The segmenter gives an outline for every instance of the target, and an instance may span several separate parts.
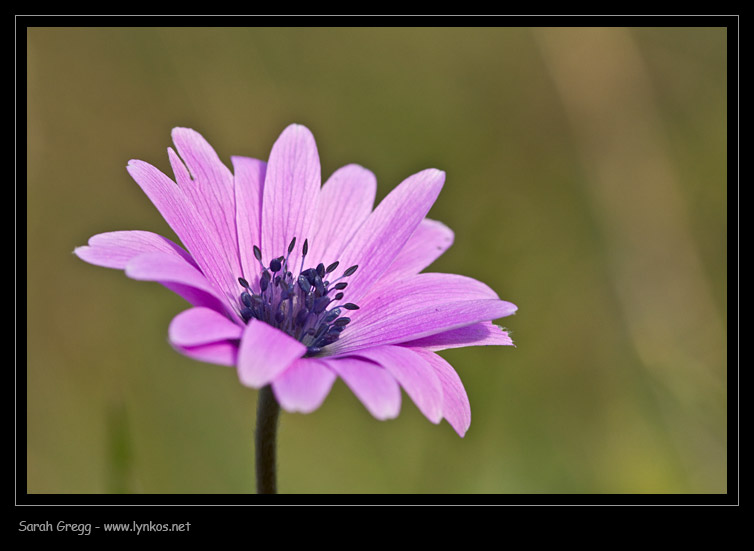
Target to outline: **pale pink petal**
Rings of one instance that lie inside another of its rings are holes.
[[[229,311],[226,303],[215,296],[191,286],[173,282],[165,281],[157,281],[171,291],[184,299],[192,305],[198,307],[205,307],[220,312],[225,312]]]
[[[117,231],[98,234],[89,238],[87,246],[78,247],[73,251],[80,259],[95,265],[117,269],[124,269],[129,260],[144,253],[151,252],[158,252],[172,255],[184,260],[196,268],[195,262],[181,247],[163,236],[147,231],[133,230],[129,231]]]
[[[78,247],[73,251],[80,259],[95,265],[117,269],[125,269],[128,263],[135,257],[148,253],[156,253],[170,257],[174,257],[178,263],[183,262],[193,269],[198,270],[195,262],[181,247],[164,237],[150,232],[133,230],[135,231],[118,231],[98,234],[90,238],[87,246]],[[195,306],[205,306],[222,311],[225,308],[217,297],[207,292],[188,285],[167,281],[160,281],[163,285]]]
[[[125,267],[125,274],[130,278],[142,281],[152,281],[161,283],[196,306],[205,306],[220,311],[229,311],[227,304],[213,285],[196,267],[177,255],[163,252],[147,252],[134,257],[128,261]]]
[[[482,322],[432,335],[403,343],[400,345],[415,348],[421,348],[434,351],[471,346],[506,345],[513,346],[513,341],[505,330],[489,321]]]
[[[196,307],[182,312],[173,318],[169,326],[168,333],[170,342],[174,345],[188,347],[226,340],[240,339],[243,331],[242,327],[235,323],[219,312],[203,307]]]
[[[438,273],[429,272],[418,274],[406,275],[398,280],[384,278],[371,287],[358,304],[366,311],[373,311],[382,307],[384,302],[390,302],[408,295],[414,296],[420,293],[424,300],[436,302],[447,302],[459,300],[478,299],[495,299],[499,298],[496,292],[483,282],[470,277],[458,274]]]
[[[138,160],[131,160],[127,168],[129,173],[142,189],[183,243],[203,273],[222,293],[225,300],[230,291],[237,292],[237,280],[234,285],[233,276],[229,273],[228,264],[218,253],[221,249],[215,238],[208,232],[202,219],[195,207],[178,185],[152,165]]]
[[[184,260],[165,253],[154,252],[142,254],[131,259],[127,264],[125,268],[126,275],[133,279],[145,281],[173,282],[191,286],[218,297],[216,291],[202,273]]]
[[[420,224],[401,250],[382,278],[398,279],[404,276],[417,274],[430,265],[438,258],[452,245],[454,238],[454,233],[445,225],[440,222],[425,218]]]
[[[166,221],[190,251],[194,254],[191,237],[199,229],[196,217],[181,188],[158,169],[148,163],[138,160],[130,160],[127,169],[132,178],[136,181]]]
[[[258,261],[253,257],[253,246],[261,246],[261,215],[262,195],[266,170],[266,162],[251,158],[235,156],[231,158],[234,169],[235,186],[236,218],[238,237],[238,246],[243,275],[256,290],[258,289],[255,276],[260,270]]]
[[[173,345],[174,349],[184,355],[198,361],[225,366],[233,367],[237,364],[238,350],[238,346],[237,342],[231,341],[220,341],[201,345],[188,347],[184,346]]]
[[[494,291],[484,284],[471,278],[454,274],[442,274],[426,273],[413,276],[389,285],[379,283],[359,305],[361,309],[348,313],[352,321],[339,340],[328,347],[330,354],[344,354],[372,346],[405,342],[484,321],[494,320],[514,313],[517,306],[496,298]]]
[[[348,301],[357,302],[380,277],[390,265],[424,218],[436,199],[444,183],[445,173],[435,169],[427,169],[408,178],[387,195],[361,226],[346,246],[339,259],[340,265],[332,277],[337,277],[352,265],[359,265],[358,270],[348,278]]]
[[[442,403],[442,415],[462,438],[470,426],[471,417],[470,406],[467,394],[458,374],[448,362],[438,355],[428,351],[414,348],[415,353],[422,357],[433,369],[441,384],[443,398]]]
[[[323,358],[326,364],[338,375],[372,415],[379,420],[385,420],[397,417],[400,411],[401,401],[400,387],[394,377],[382,367],[368,360],[355,357],[343,357],[341,358]]]
[[[263,191],[261,251],[265,265],[273,258],[286,255],[288,246],[294,237],[298,240],[290,257],[291,266],[299,266],[301,248],[310,231],[316,212],[316,203],[321,183],[321,171],[319,157],[314,137],[306,127],[294,124],[286,128],[273,146],[268,161]]]
[[[443,401],[442,386],[433,368],[424,357],[410,349],[397,346],[380,346],[359,351],[358,355],[377,363],[387,370],[398,382],[417,406],[420,411],[433,423],[439,423],[442,417],[442,405]]]
[[[178,184],[194,208],[202,223],[203,231],[209,235],[218,247],[216,253],[217,261],[222,264],[225,277],[223,281],[224,291],[237,294],[237,284],[236,279],[241,272],[236,231],[234,180],[231,172],[221,161],[211,145],[196,131],[188,128],[173,128],[172,137],[178,152],[178,156],[172,149],[168,150],[170,161]]]
[[[373,315],[359,323],[354,321],[338,340],[326,349],[332,354],[348,354],[361,349],[386,344],[398,344],[483,321],[497,319],[512,314],[516,308],[511,303],[494,299],[481,299],[450,302],[435,305],[406,297],[403,301],[391,303],[390,311],[383,312],[383,316]],[[401,303],[406,306],[406,310],[400,310]]]
[[[245,385],[254,388],[260,388],[271,382],[298,359],[304,356],[307,350],[306,346],[280,330],[260,321],[251,319],[245,328],[240,344],[238,362],[238,372],[240,381]]]
[[[177,162],[174,154],[169,150],[171,165],[174,169],[177,182],[196,207],[198,212],[206,223],[211,223],[210,230],[218,237],[218,241],[230,257],[235,251],[236,241],[234,183],[232,173],[222,162],[210,144],[195,130],[187,128],[174,128],[171,134],[182,162]]]
[[[314,358],[302,358],[297,360],[281,374],[273,380],[272,387],[280,406],[287,411],[292,412],[310,413],[320,407],[328,394],[336,378],[335,373],[326,366],[325,362]]]
[[[377,181],[372,172],[356,164],[352,164],[340,168],[324,183],[319,194],[316,221],[309,237],[310,265],[315,266],[322,261],[326,266],[337,260],[345,245],[371,213],[376,193]]]

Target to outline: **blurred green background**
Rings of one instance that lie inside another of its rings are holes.
[[[499,321],[511,331],[517,347],[466,348],[443,353],[460,374],[472,402],[472,426],[460,439],[446,422],[432,426],[405,395],[401,415],[388,423],[374,420],[340,380],[320,410],[308,415],[283,413],[280,430],[280,491],[291,493],[719,493],[727,491],[727,287],[727,69],[726,28],[58,28],[29,28],[28,33],[27,487],[29,493],[253,493],[253,433],[257,392],[240,385],[232,369],[195,362],[174,352],[166,341],[168,322],[188,305],[158,284],[132,281],[121,272],[87,265],[71,253],[94,233],[139,228],[174,236],[124,168],[130,158],[146,160],[170,174],[167,154],[172,126],[190,126],[203,133],[229,167],[231,154],[265,158],[281,130],[292,121],[307,125],[316,137],[325,178],[343,164],[358,162],[377,174],[379,199],[406,177],[429,166],[447,171],[445,188],[429,215],[455,230],[455,244],[431,269],[477,277],[519,306],[517,315]]]

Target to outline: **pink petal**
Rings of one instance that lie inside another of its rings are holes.
[[[202,223],[203,231],[208,234],[217,245],[216,257],[221,261],[225,277],[223,281],[225,291],[237,293],[238,288],[236,279],[241,273],[236,226],[236,213],[233,175],[221,161],[212,147],[198,132],[188,128],[173,128],[172,137],[178,151],[178,155],[171,149],[167,150],[178,184],[193,207]]]
[[[206,306],[219,311],[224,311],[228,308],[227,304],[221,297],[216,289],[199,270],[182,258],[172,254],[161,252],[148,252],[135,257],[128,261],[125,267],[125,274],[134,280],[159,282],[197,306]]]
[[[273,380],[272,387],[276,397],[281,407],[286,410],[292,412],[310,413],[320,407],[328,394],[336,377],[335,373],[327,367],[325,362],[314,358],[304,358],[297,360],[280,375]]]
[[[504,345],[513,346],[513,342],[508,333],[498,326],[488,321],[478,323],[402,343],[402,345],[414,348],[421,348],[434,351],[470,346]]]
[[[393,376],[382,367],[368,360],[354,357],[344,357],[342,358],[322,358],[326,365],[339,376],[374,417],[380,420],[385,420],[397,417],[400,411],[401,401],[400,387]]]
[[[408,178],[388,194],[360,227],[345,248],[339,259],[341,266],[332,274],[336,278],[352,265],[359,265],[358,270],[348,278],[348,302],[357,302],[380,277],[396,257],[423,219],[435,201],[443,185],[445,176],[444,172],[434,169],[427,169]]]
[[[173,345],[187,347],[200,345],[225,340],[240,339],[243,331],[242,327],[216,311],[203,307],[196,307],[182,312],[172,319],[168,330],[169,340]]]
[[[94,235],[90,238],[87,246],[78,247],[73,251],[80,259],[95,265],[117,269],[124,269],[130,260],[145,253],[154,252],[172,256],[196,269],[196,263],[182,248],[165,237],[146,231],[117,231]],[[163,285],[195,306],[206,306],[220,310],[224,309],[218,298],[194,287],[172,282],[162,281]]]
[[[188,128],[173,128],[172,135],[180,160],[170,148],[169,156],[178,183],[188,198],[190,198],[205,222],[210,224],[209,228],[218,238],[218,243],[228,247],[227,251],[229,258],[235,251],[236,240],[234,182],[232,173],[221,161],[211,145],[197,132]]]
[[[316,221],[312,229],[313,233],[309,238],[310,252],[309,257],[312,261],[312,265],[322,262],[327,265],[337,260],[344,247],[372,211],[376,193],[377,181],[372,172],[356,164],[351,164],[338,169],[323,185],[319,194]]]
[[[231,341],[221,341],[195,346],[185,346],[173,345],[174,349],[180,353],[195,360],[208,363],[232,367],[236,366],[238,354],[238,343]]]
[[[408,275],[417,274],[430,265],[438,258],[452,245],[454,238],[452,230],[440,222],[425,218],[419,225],[383,276],[395,279]]]
[[[438,355],[428,351],[415,349],[414,352],[423,358],[433,369],[441,384],[442,392],[442,415],[462,438],[470,426],[471,416],[469,400],[464,387],[457,373],[449,363]]]
[[[205,224],[194,206],[180,187],[156,168],[142,161],[131,160],[127,168],[130,175],[140,186],[185,246],[205,276],[226,294],[232,291],[236,294],[238,285],[229,271],[229,266],[218,252],[222,249],[210,232],[206,231]]]
[[[193,252],[191,245],[191,237],[196,227],[195,213],[192,212],[183,192],[173,181],[155,167],[145,162],[138,160],[130,160],[127,169],[132,178],[136,181],[166,221],[186,246]]]
[[[294,124],[287,127],[273,146],[268,162],[263,191],[262,212],[262,239],[261,250],[265,264],[275,257],[287,254],[287,248],[294,237],[298,240],[289,260],[293,266],[298,266],[301,248],[305,239],[309,237],[311,225],[316,213],[316,203],[321,183],[321,171],[318,153],[313,135],[306,127]]]
[[[74,252],[80,259],[95,265],[117,269],[124,269],[129,260],[144,253],[151,252],[158,252],[172,255],[184,260],[195,267],[193,259],[178,245],[163,236],[147,231],[131,230],[133,231],[116,231],[93,235],[88,241],[88,246],[77,247]]]
[[[306,346],[285,333],[261,321],[253,319],[246,326],[240,344],[238,362],[238,372],[240,381],[245,385],[254,388],[260,388],[269,383],[305,354],[307,350]]]
[[[459,300],[482,299],[495,299],[499,298],[496,292],[483,282],[470,277],[458,274],[438,273],[428,273],[406,275],[398,280],[384,278],[374,285],[358,303],[366,311],[377,308],[382,308],[384,302],[392,302],[396,299],[409,295],[416,296],[419,292],[425,300],[431,300],[435,302],[450,302]]]
[[[370,291],[369,295],[358,305],[362,308],[350,313],[351,323],[340,339],[330,346],[331,354],[344,354],[372,346],[405,342],[484,321],[489,321],[512,314],[516,309],[515,305],[492,297],[498,296],[488,286],[471,278],[454,274],[441,274],[425,273],[388,285],[381,284]]]
[[[442,386],[432,367],[423,356],[410,349],[396,346],[380,346],[359,351],[359,356],[374,361],[386,369],[398,382],[417,406],[420,411],[433,423],[439,423],[442,417],[442,405],[443,401]]]
[[[137,280],[146,281],[173,282],[191,286],[210,294],[216,295],[216,291],[201,272],[183,260],[168,254],[156,252],[152,253],[145,253],[131,259],[124,268],[127,276]]]
[[[256,288],[256,280],[255,276],[259,271],[259,264],[253,255],[253,246],[261,246],[261,215],[263,186],[266,172],[266,163],[256,159],[235,156],[231,158],[234,167],[235,187],[236,218],[239,254],[244,277]]]
[[[189,269],[198,270],[195,262],[182,248],[165,237],[146,231],[117,231],[95,235],[90,238],[87,246],[78,247],[73,251],[80,259],[95,265],[117,269],[124,269],[132,259],[146,253],[155,253],[172,257],[179,263],[184,262]],[[163,280],[159,282],[195,306],[205,306],[222,311],[225,308],[216,296],[192,286]],[[201,286],[205,288],[205,281]]]

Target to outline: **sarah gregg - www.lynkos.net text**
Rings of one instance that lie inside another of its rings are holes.
[[[62,521],[55,523],[49,521],[41,522],[29,522],[21,519],[18,528],[19,532],[49,532],[66,533],[80,535],[91,535],[93,531],[102,532],[123,532],[139,534],[147,533],[190,532],[191,522],[174,523],[138,522],[134,521],[125,523],[78,523]]]

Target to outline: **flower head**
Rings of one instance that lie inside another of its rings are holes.
[[[512,345],[511,337],[491,321],[514,313],[517,306],[502,300],[487,285],[459,274],[421,273],[453,243],[453,232],[442,223],[425,218],[444,184],[445,173],[431,168],[408,177],[373,208],[377,182],[371,172],[354,163],[340,168],[321,186],[319,156],[313,136],[303,125],[290,125],[273,145],[268,161],[233,156],[231,172],[204,138],[192,129],[176,128],[171,134],[177,150],[167,149],[175,181],[144,161],[131,160],[127,169],[186,247],[147,231],[117,231],[96,235],[74,252],[83,260],[99,266],[121,269],[132,279],[160,282],[193,305],[173,319],[168,330],[170,343],[179,352],[197,360],[236,367],[241,383],[257,389],[270,384],[281,407],[289,411],[311,412],[320,406],[339,376],[377,419],[397,417],[401,403],[401,387],[428,419],[436,424],[444,417],[462,437],[471,423],[468,398],[456,371],[436,351],[474,345]]]

